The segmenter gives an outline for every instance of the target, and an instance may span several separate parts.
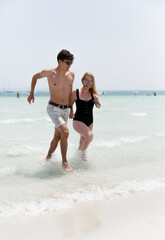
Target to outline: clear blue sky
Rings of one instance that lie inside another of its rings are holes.
[[[98,90],[103,90],[107,89],[112,90],[156,89],[165,90],[165,72],[164,68],[165,62],[165,0],[80,0],[0,0],[0,30],[1,34],[0,55],[0,90],[11,88],[14,90],[29,90],[32,76],[43,69],[57,66],[56,56],[61,49],[67,49],[75,55],[75,61],[71,68],[75,73],[75,79],[74,88],[82,86],[80,80],[83,74],[87,71],[92,72],[96,78],[96,85]],[[47,79],[39,79],[36,90],[48,90]]]

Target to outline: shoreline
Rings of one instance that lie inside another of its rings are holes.
[[[4,218],[0,217],[0,237],[4,240],[16,240],[20,239],[29,240],[38,239],[43,240],[47,239],[52,240],[56,239],[61,240],[65,239],[76,240],[86,239],[87,240],[99,239],[126,240],[149,240],[147,239],[154,240],[156,239],[161,240],[165,240],[165,234],[164,226],[165,218],[165,208],[164,204],[165,196],[165,188],[154,190],[150,192],[146,192],[136,193],[126,198],[117,198],[106,200],[100,200],[89,202],[80,203],[75,203],[74,207],[70,208],[71,209],[57,211],[50,214],[35,216],[24,216]]]

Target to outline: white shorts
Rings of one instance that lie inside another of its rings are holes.
[[[50,104],[48,104],[47,109],[48,114],[51,119],[55,125],[55,128],[57,128],[62,125],[67,123],[70,111],[70,109],[69,108],[65,109],[61,109]]]

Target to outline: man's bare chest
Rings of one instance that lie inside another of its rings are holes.
[[[67,89],[71,87],[71,79],[67,77],[59,77],[61,78],[54,76],[50,76],[52,77],[49,77],[48,81],[51,88],[56,88],[56,90]]]

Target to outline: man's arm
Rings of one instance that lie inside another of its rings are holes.
[[[32,100],[33,103],[34,101],[34,90],[38,79],[42,78],[47,77],[51,74],[51,71],[46,69],[40,72],[35,74],[32,79],[31,86],[31,90],[29,95],[27,99],[27,100],[29,103],[30,105]]]

